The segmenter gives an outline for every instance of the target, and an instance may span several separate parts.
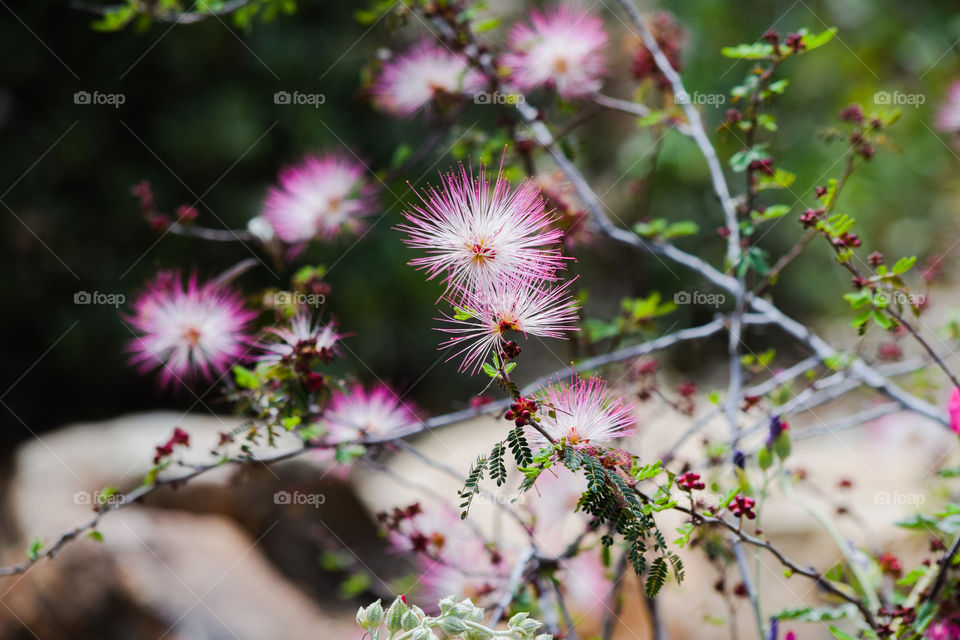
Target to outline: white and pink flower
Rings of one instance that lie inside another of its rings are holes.
[[[470,68],[466,59],[429,40],[424,40],[414,45],[407,51],[386,62],[372,89],[374,103],[379,109],[399,117],[409,117],[421,109],[429,106],[435,99],[444,95],[457,95],[473,93],[483,87],[482,77]]]
[[[506,279],[552,279],[556,271],[564,266],[565,260],[556,246],[562,238],[563,232],[553,227],[554,217],[545,211],[545,202],[535,184],[527,179],[514,189],[500,170],[493,182],[482,167],[478,176],[461,165],[460,172],[443,175],[441,189],[431,188],[422,198],[423,205],[405,214],[408,222],[398,228],[407,234],[406,244],[427,254],[411,261],[411,265],[425,270],[429,280],[442,275],[449,291],[484,289]]]
[[[215,283],[199,284],[195,275],[189,278],[185,286],[179,274],[172,272],[161,272],[134,303],[134,313],[129,322],[140,335],[129,343],[131,362],[143,373],[160,369],[160,385],[185,384],[199,377],[210,380],[242,359],[252,343],[248,328],[256,314],[244,308],[242,299],[238,294]]]
[[[619,395],[608,392],[606,384],[601,378],[593,377],[587,379],[577,378],[570,384],[553,384],[542,390],[537,399],[540,404],[538,414],[541,418],[540,426],[555,440],[565,438],[568,444],[575,446],[608,441],[632,434],[636,419],[633,410]],[[527,434],[533,447],[544,447],[549,441],[538,431],[528,427]]]
[[[359,229],[361,218],[371,213],[375,204],[371,187],[363,178],[367,170],[362,163],[340,152],[307,156],[300,164],[284,168],[280,173],[278,186],[271,187],[263,205],[263,215],[279,239],[289,244],[303,244],[316,238],[329,239],[345,230],[355,232]]]
[[[328,359],[338,354],[338,342],[342,336],[337,333],[333,324],[323,325],[314,319],[306,312],[301,311],[290,320],[287,326],[269,328],[266,332],[276,339],[262,342],[257,345],[263,353],[257,359],[262,362],[276,363],[294,358],[296,354],[305,349],[320,358]]]
[[[474,374],[489,354],[499,352],[511,331],[529,336],[563,338],[565,333],[577,330],[577,303],[568,291],[573,279],[557,286],[513,277],[491,282],[489,286],[477,290],[458,288],[449,300],[456,310],[455,316],[444,318],[449,326],[440,330],[453,335],[439,347],[452,348],[454,352],[449,359],[464,356],[460,371],[470,369]]]
[[[413,406],[401,400],[391,388],[383,384],[376,384],[368,392],[361,383],[351,384],[346,391],[335,391],[328,403],[323,415],[323,422],[331,439],[337,442],[347,442],[360,439],[366,436],[380,436],[387,435],[420,422]]]
[[[518,23],[512,30],[509,37],[510,53],[503,58],[503,63],[510,71],[510,81],[524,91],[542,87],[554,89],[564,98],[573,98],[591,94],[599,90],[602,84],[601,77],[607,69],[602,50],[609,40],[601,19],[580,9],[564,4],[544,11],[532,10],[529,24]]]

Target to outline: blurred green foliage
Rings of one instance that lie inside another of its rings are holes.
[[[161,209],[197,203],[203,226],[243,228],[281,166],[311,151],[344,144],[377,168],[387,167],[402,142],[415,147],[429,132],[418,119],[399,122],[373,112],[362,92],[362,77],[378,48],[391,44],[391,18],[369,27],[356,22],[352,3],[302,3],[293,16],[281,11],[266,25],[257,20],[238,31],[228,19],[213,18],[193,25],[136,24],[109,34],[90,28],[96,17],[61,3],[40,1],[8,8],[0,29],[7,60],[0,74],[0,192],[3,235],[4,365],[0,380],[7,443],[62,423],[157,407],[224,411],[215,391],[200,397],[157,393],[151,379],[130,375],[123,346],[131,336],[114,307],[74,305],[75,292],[124,293],[128,300],[157,268],[178,267],[211,275],[256,252],[256,248],[166,235],[158,239],[139,218],[129,187],[144,178],[152,183]],[[952,141],[933,133],[932,114],[951,81],[960,75],[960,16],[947,3],[850,0],[788,2],[693,0],[669,6],[689,31],[683,75],[690,91],[726,94],[727,104],[702,107],[711,130],[723,123],[731,88],[742,82],[750,63],[721,57],[721,47],[756,41],[773,23],[782,32],[838,26],[838,36],[822,49],[784,65],[778,76],[790,78],[789,90],[774,103],[779,127],[768,148],[778,165],[798,175],[785,202],[780,191],[762,202],[792,207],[761,242],[775,261],[803,233],[795,218],[813,202],[813,187],[840,173],[844,144],[823,142],[817,135],[853,100],[872,107],[876,91],[922,94],[924,104],[904,107],[903,118],[891,132],[900,152],[882,151],[852,178],[840,207],[856,216],[865,247],[924,257],[951,249],[958,238],[955,210],[958,159]],[[361,378],[391,381],[428,409],[444,410],[483,386],[482,380],[453,375],[454,365],[438,362],[438,336],[431,328],[439,289],[404,264],[411,257],[393,230],[409,191],[403,179],[385,189],[382,217],[363,238],[314,245],[299,263],[328,265],[332,290],[327,307],[350,332],[348,364]],[[572,145],[583,168],[627,227],[652,219],[697,224],[699,234],[677,238],[679,245],[717,261],[723,244],[712,232],[721,221],[704,163],[691,141],[673,134],[659,142],[651,129],[638,130],[630,117],[611,113],[579,128]],[[587,246],[577,250],[578,287],[590,289],[588,310],[607,318],[617,313],[618,300],[697,285],[690,274],[619,247]],[[826,246],[816,243],[784,273],[776,292],[785,309],[811,322],[844,314],[848,281]],[[628,34],[612,6],[602,9],[611,30],[614,78],[605,93],[630,98]],[[263,256],[268,265],[247,276],[245,287],[286,287],[296,266],[280,267]],[[434,153],[403,178],[422,186],[453,161]],[[558,367],[569,355],[561,343],[539,350],[527,374]],[[276,91],[323,93],[324,105],[276,105]],[[489,112],[471,106],[461,131],[496,133]],[[121,106],[74,104],[75,91],[124,94]],[[735,139],[713,136],[724,161],[740,149]],[[684,323],[714,311],[682,309],[667,321]],[[635,188],[650,170],[651,149],[661,146],[652,183]],[[514,16],[483,35],[501,41]],[[700,366],[702,357],[684,357],[682,367]]]

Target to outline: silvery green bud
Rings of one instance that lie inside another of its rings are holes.
[[[453,596],[449,596],[439,601],[438,605],[440,610],[441,615],[449,615],[453,609],[456,604],[456,602]]]
[[[401,617],[401,626],[404,631],[412,630],[420,625],[421,618],[417,616],[416,612],[411,608]]]
[[[439,625],[442,630],[449,635],[457,635],[466,632],[468,628],[465,622],[460,618],[452,616],[447,616],[439,620]]]
[[[520,624],[528,618],[529,614],[526,612],[519,612],[510,618],[508,625],[510,627],[514,627]]]
[[[379,626],[379,625],[383,618],[383,610],[380,598],[377,601],[367,607],[364,613],[365,619],[367,626],[363,627],[367,629]]]
[[[402,619],[408,608],[406,604],[401,597],[397,597],[385,613],[385,623],[388,630],[392,632],[399,631],[402,627]]]
[[[428,640],[432,634],[428,629],[424,628],[419,628],[412,632],[411,640]]]
[[[535,631],[542,626],[542,623],[534,619],[525,619],[518,625],[521,630],[527,634],[531,634]]]
[[[359,626],[364,629],[368,629],[365,616],[365,611],[363,607],[360,607],[356,615],[356,621]]]
[[[465,636],[468,640],[490,640],[493,636],[492,632],[483,627],[479,628],[475,628],[470,630]]]
[[[537,636],[536,636],[534,640],[553,640],[553,636],[550,634],[541,634]]]

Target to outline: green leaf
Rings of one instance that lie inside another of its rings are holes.
[[[805,34],[802,39],[806,51],[812,50],[827,44],[836,34],[838,30],[837,27],[830,27],[829,29],[816,35]]]
[[[129,4],[118,8],[106,11],[99,20],[92,23],[91,26],[94,30],[108,32],[113,31],[117,31],[125,27],[137,14],[135,5]]]
[[[473,31],[476,33],[482,33],[490,31],[494,29],[500,25],[501,21],[500,17],[495,17],[473,23]]]
[[[894,274],[900,275],[908,271],[913,267],[917,260],[917,256],[912,256],[910,257],[905,257],[901,258],[893,265],[892,270]]]
[[[91,539],[97,542],[103,542],[104,538],[103,534],[97,530],[92,530],[87,533],[86,537]]]
[[[753,44],[741,44],[736,46],[724,47],[720,50],[722,55],[729,58],[740,59],[760,59],[769,58],[773,53],[773,45],[766,43],[755,43]]]
[[[783,94],[785,90],[789,83],[789,79],[781,79],[771,83],[767,86],[767,90],[775,94],[779,95]]]
[[[751,212],[751,218],[757,221],[770,220],[780,218],[789,213],[790,209],[789,205],[780,204],[772,205],[766,208],[762,212],[754,211]]]
[[[488,363],[484,362],[482,365],[482,369],[485,374],[492,378],[496,378],[499,372],[497,370],[494,366]]]
[[[756,188],[760,190],[789,188],[796,179],[796,175],[784,169],[776,168],[773,176],[763,174],[757,177]]]
[[[839,640],[857,640],[855,637],[833,626],[830,626],[829,629],[835,638]]]
[[[691,221],[683,221],[670,224],[662,234],[665,239],[668,239],[676,237],[694,235],[699,232],[699,228],[697,224]]]
[[[27,558],[32,561],[37,559],[40,553],[44,546],[43,541],[38,538],[34,538],[31,542],[26,552]]]
[[[246,389],[255,389],[260,386],[260,382],[257,376],[254,372],[239,365],[234,365],[233,370],[237,386]]]
[[[894,326],[894,321],[880,310],[873,310],[873,316],[874,322],[881,327],[886,330],[891,330]]]

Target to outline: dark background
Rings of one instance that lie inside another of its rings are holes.
[[[392,38],[390,19],[369,30],[352,19],[355,3],[302,3],[297,13],[243,32],[215,19],[192,25],[158,24],[105,34],[90,29],[92,16],[55,2],[0,5],[0,181],[2,370],[0,374],[0,437],[5,445],[66,423],[158,408],[229,411],[208,392],[200,405],[191,393],[158,392],[152,377],[138,377],[125,365],[128,332],[114,307],[74,305],[76,291],[133,294],[157,269],[174,267],[211,276],[256,252],[269,265],[245,276],[244,290],[284,285],[293,269],[281,270],[253,245],[210,243],[169,234],[159,240],[142,221],[128,189],[139,180],[150,180],[162,210],[199,200],[200,224],[218,228],[244,228],[280,167],[307,152],[346,144],[376,169],[386,167],[400,142],[416,145],[427,133],[419,120],[397,121],[375,112],[362,94],[363,69]],[[684,76],[689,90],[725,93],[742,79],[748,66],[718,56],[720,46],[756,40],[772,23],[783,33],[804,26],[815,32],[837,24],[840,36],[826,47],[785,65],[791,88],[775,107],[782,128],[771,148],[780,165],[798,174],[793,197],[773,196],[795,208],[761,243],[777,258],[802,233],[795,216],[813,203],[812,187],[839,173],[842,145],[824,143],[815,135],[851,100],[871,106],[875,90],[924,94],[925,105],[904,108],[904,118],[890,133],[900,152],[884,151],[855,176],[839,207],[856,215],[866,246],[903,255],[948,251],[956,240],[957,160],[952,142],[931,132],[933,111],[954,77],[960,77],[960,19],[953,3],[850,0],[823,2],[721,2],[697,0],[670,6],[689,31]],[[391,227],[399,221],[401,208],[389,193],[380,199],[385,216],[356,247],[353,238],[314,246],[297,262],[331,264],[329,310],[352,333],[350,367],[365,381],[377,377],[411,391],[411,399],[436,412],[458,407],[484,383],[455,373],[455,364],[436,364],[438,334],[432,330],[437,288],[404,264],[411,256]],[[581,166],[625,223],[637,220],[639,198],[631,186],[650,166],[636,160],[655,143],[649,131],[636,130],[628,116],[608,115],[582,127],[574,142]],[[650,211],[656,216],[700,222],[701,235],[681,241],[682,247],[716,261],[723,244],[712,232],[721,220],[701,157],[689,139],[667,137],[657,164]],[[654,259],[604,245],[578,250],[575,271],[591,291],[590,311],[608,314],[620,297],[697,286],[695,278],[679,283]],[[777,300],[789,312],[819,324],[844,319],[847,278],[822,246],[815,246],[783,277]],[[629,46],[619,13],[597,4],[612,34],[608,52],[621,72],[629,62]],[[322,107],[274,105],[273,93],[280,90],[324,93]],[[123,92],[122,107],[74,105],[75,91]],[[405,178],[430,180],[454,161],[435,152]],[[711,310],[683,310],[662,321],[660,330],[708,318]],[[469,109],[462,122],[493,132],[491,111],[480,105]],[[673,362],[682,372],[702,367],[711,352],[683,352]],[[536,347],[528,376],[555,368],[558,363]],[[623,72],[603,90],[628,98],[634,86]],[[713,136],[723,159],[738,149],[735,140]],[[727,106],[703,108],[712,128],[721,122]],[[406,193],[403,180],[389,186],[398,196]],[[496,42],[507,32],[503,26],[488,35]],[[777,336],[759,336],[758,349]],[[397,37],[409,40],[415,24]]]

